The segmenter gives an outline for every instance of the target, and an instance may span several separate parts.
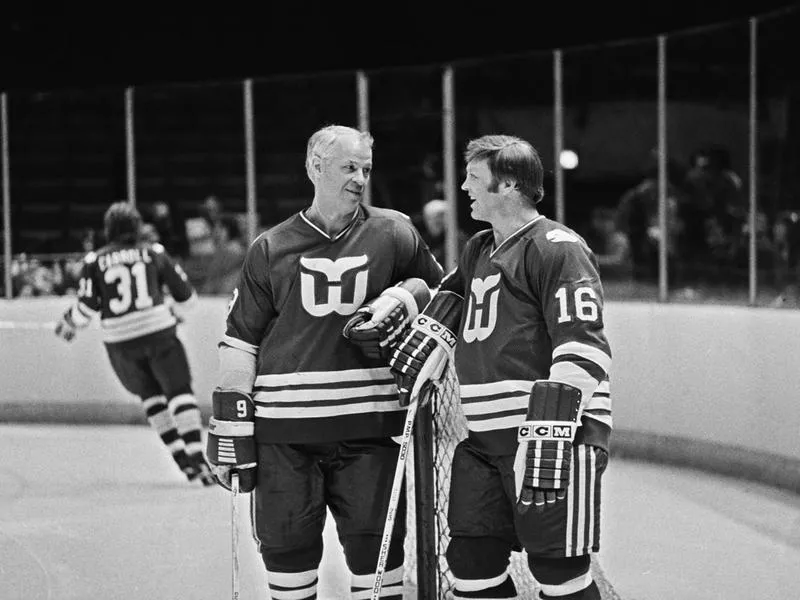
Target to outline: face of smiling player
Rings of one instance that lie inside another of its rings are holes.
[[[352,212],[361,201],[372,170],[372,149],[357,137],[348,135],[340,138],[336,141],[328,156],[322,161],[320,175],[317,181],[317,187],[316,194],[323,210],[327,209],[332,212],[340,213],[344,211]]]
[[[471,208],[471,215],[474,220],[490,222],[504,201],[504,195],[498,192],[498,184],[493,176],[486,160],[476,160],[467,164],[465,180],[460,188],[467,192],[472,201]]]

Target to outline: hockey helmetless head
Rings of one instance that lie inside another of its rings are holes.
[[[142,219],[140,214],[136,208],[132,203],[125,201],[120,201],[112,204],[106,211],[104,218],[104,227],[106,239],[110,243],[135,243],[139,238],[142,225]]]

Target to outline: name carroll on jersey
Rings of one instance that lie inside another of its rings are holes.
[[[148,248],[127,248],[113,251],[107,254],[101,254],[96,257],[98,267],[101,271],[105,271],[110,267],[115,265],[124,264],[130,265],[139,262],[147,264],[153,262]]]
[[[179,264],[173,261],[161,244],[139,243],[131,244],[113,243],[85,255],[79,285],[77,309],[85,320],[99,313],[104,343],[130,342],[158,332],[169,332],[178,323],[173,310],[187,307],[196,301],[196,295]],[[168,296],[164,289],[169,290],[172,309],[167,304]]]

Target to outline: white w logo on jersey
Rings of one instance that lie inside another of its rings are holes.
[[[300,258],[301,270],[301,291],[302,305],[309,314],[316,317],[322,317],[335,312],[342,315],[349,315],[354,313],[364,302],[367,290],[368,270],[363,268],[367,263],[367,255],[340,258],[335,261],[327,258]],[[350,278],[354,278],[352,300],[345,302],[342,297],[343,286]],[[318,291],[327,298],[324,302],[317,302]],[[357,269],[362,269],[353,274],[349,273]],[[325,288],[318,290],[318,285]]]
[[[579,240],[576,236],[563,230],[558,229],[554,229],[546,232],[546,238],[550,241],[555,243],[560,242],[578,242]]]
[[[468,343],[485,340],[494,330],[497,320],[497,308],[500,290],[499,285],[501,275],[497,273],[484,279],[474,278],[471,283],[471,290],[463,334],[463,339]]]

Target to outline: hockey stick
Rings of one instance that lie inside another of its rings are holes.
[[[234,472],[231,476],[231,493],[232,537],[232,600],[239,600],[239,571],[238,548],[238,511],[237,504],[239,493],[239,474]]]
[[[408,407],[391,492],[387,514],[377,563],[371,600],[378,600],[380,597],[385,569],[398,505],[405,471],[405,464],[418,406],[418,400],[412,399]]]

